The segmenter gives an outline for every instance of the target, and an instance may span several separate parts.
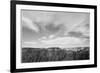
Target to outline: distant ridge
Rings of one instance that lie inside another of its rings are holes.
[[[43,44],[39,45],[41,44],[36,45],[32,44],[34,45],[30,45],[26,46],[28,45],[21,47],[23,48],[27,47],[34,48],[45,48],[54,47],[65,48],[69,48],[82,47],[89,47],[89,45],[88,45],[80,44],[82,45],[75,44],[71,45],[73,44],[69,45],[62,45],[58,44],[50,45],[52,44],[45,45]]]

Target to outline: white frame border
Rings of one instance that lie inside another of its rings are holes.
[[[47,67],[63,66],[70,66],[81,65],[94,64],[94,9],[90,9],[78,8],[64,7],[58,7],[46,6],[42,6],[28,5],[18,5],[17,3],[16,8],[16,69],[30,68],[34,68]],[[21,16],[21,9],[37,10],[44,10],[48,11],[46,10],[51,11],[63,11],[78,12],[89,12],[90,14],[90,37],[91,35],[90,40],[90,60],[86,60],[74,61],[69,61],[55,62],[47,62],[35,63],[37,62],[33,63],[21,63],[21,46],[20,48],[21,44],[21,36],[20,38],[21,32],[20,33],[21,29],[20,25],[21,23],[20,24],[21,20],[20,22],[21,18],[20,20]]]

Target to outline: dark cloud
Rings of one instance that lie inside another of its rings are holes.
[[[69,32],[68,35],[68,36],[75,37],[81,37],[83,34],[81,32],[77,32],[71,31],[73,32]]]

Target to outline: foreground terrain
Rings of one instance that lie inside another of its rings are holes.
[[[85,60],[89,59],[89,47],[83,47],[69,48],[65,49],[67,48],[52,47],[48,48],[22,48],[22,63],[35,62],[40,62],[55,61],[61,61],[76,60]]]

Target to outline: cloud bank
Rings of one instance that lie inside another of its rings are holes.
[[[89,35],[90,32],[88,31],[90,30],[89,27],[89,13],[84,13],[68,12],[54,12],[38,11],[29,11],[25,10],[27,11],[23,11],[22,21],[22,25],[27,28],[36,32],[41,36],[39,38],[35,38],[36,37],[32,36],[33,38],[32,37],[33,42],[29,41],[23,41],[25,42],[24,44],[28,46],[28,45],[32,46],[34,45],[39,46],[43,46],[43,45],[47,46],[48,45],[53,46],[57,45],[56,46],[62,45],[67,47],[68,45],[72,46],[79,45],[89,45],[89,41],[88,43],[86,43],[90,36]],[[33,40],[34,37],[36,40]],[[25,37],[24,35],[23,37]]]

